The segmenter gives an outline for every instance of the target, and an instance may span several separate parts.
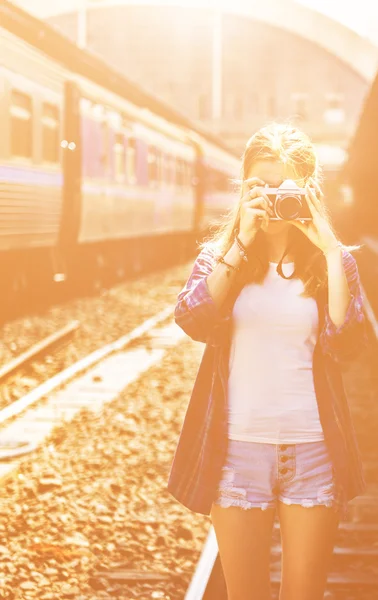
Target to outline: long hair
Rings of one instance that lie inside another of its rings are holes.
[[[297,128],[289,124],[272,123],[257,131],[248,141],[242,157],[240,191],[240,199],[229,210],[223,218],[211,227],[212,233],[199,245],[200,249],[207,248],[213,251],[217,255],[225,255],[231,247],[234,241],[234,230],[239,229],[241,200],[243,193],[243,184],[251,168],[256,161],[267,160],[274,160],[290,166],[294,171],[298,179],[308,182],[315,181],[320,185],[322,181],[322,175],[313,143],[307,135]],[[323,254],[299,229],[292,225],[288,233],[288,242],[290,246],[290,253],[293,258],[296,274],[304,283],[303,297],[314,297],[319,289],[327,285],[327,269],[326,260]],[[248,249],[248,261],[242,271],[243,283],[262,283],[269,269],[268,245],[265,233],[260,229]],[[322,206],[322,213],[333,231],[329,210],[323,201]],[[342,246],[345,250],[351,251],[356,250],[359,246]]]

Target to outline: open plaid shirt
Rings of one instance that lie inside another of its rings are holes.
[[[206,345],[194,385],[171,468],[167,489],[177,500],[192,511],[209,515],[216,492],[227,450],[227,401],[228,359],[230,350],[232,307],[241,289],[240,284],[233,285],[221,310],[217,308],[207,288],[207,277],[216,266],[215,256],[210,249],[204,248],[198,256],[189,279],[178,296],[174,314],[176,323],[194,340],[204,342]],[[351,296],[344,323],[338,327],[333,324],[328,311],[328,293],[326,287],[316,298],[319,314],[319,333],[313,356],[313,374],[320,419],[333,466],[337,502],[341,506],[342,514],[346,517],[346,502],[365,490],[365,483],[361,460],[342,379],[341,365],[355,359],[367,342],[367,337],[358,269],[355,259],[350,253],[343,250],[343,262]]]

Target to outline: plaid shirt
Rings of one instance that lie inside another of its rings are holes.
[[[171,468],[167,489],[179,502],[194,512],[209,515],[216,493],[227,451],[227,401],[228,361],[231,339],[231,325],[233,305],[243,285],[234,283],[221,309],[217,308],[208,290],[206,278],[217,265],[213,251],[204,248],[196,259],[193,270],[185,286],[179,294],[174,314],[176,323],[194,340],[204,342],[206,345],[194,385]],[[319,315],[319,333],[313,356],[313,376],[320,419],[333,466],[338,501],[345,517],[347,501],[364,492],[365,484],[361,460],[342,379],[341,365],[355,359],[367,342],[367,337],[358,269],[354,257],[343,249],[343,262],[351,296],[344,323],[338,327],[333,324],[328,311],[328,294],[326,286],[316,297]]]

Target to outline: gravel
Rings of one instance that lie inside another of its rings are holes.
[[[174,500],[166,490],[169,471],[191,391],[204,346],[186,338],[179,346],[169,349],[161,363],[149,369],[140,380],[133,383],[113,402],[106,405],[100,415],[82,410],[69,425],[57,428],[39,450],[22,460],[18,473],[0,488],[0,531],[3,535],[0,547],[0,598],[8,600],[24,599],[55,600],[70,598],[77,600],[95,600],[115,598],[122,600],[141,599],[182,600],[198,560],[211,523],[210,518],[190,512]],[[81,319],[83,326],[71,347],[64,349],[61,368],[98,347],[123,335],[174,301],[189,272],[190,264],[156,274],[106,292],[99,298],[87,298],[51,310],[48,314],[12,323],[5,328],[6,347],[1,352],[9,358],[12,354],[11,339],[17,339],[17,353],[73,319]],[[345,372],[345,379],[364,459],[377,464],[376,427],[378,410],[377,401],[376,356],[372,352]],[[369,486],[378,486],[378,469],[376,465],[369,472]],[[341,599],[364,600],[372,596],[359,593],[346,595]],[[98,574],[105,572],[113,575],[105,577]],[[31,325],[22,329],[26,321]],[[366,548],[366,540],[359,543]]]
[[[174,500],[165,488],[174,451],[188,399],[188,391],[196,373],[202,350],[201,345],[187,341],[169,351],[161,364],[150,369],[144,378],[131,384],[118,399],[105,407],[100,417],[83,410],[66,428],[58,428],[34,455],[23,460],[18,475],[0,489],[0,531],[7,532],[0,550],[0,599],[37,598],[41,600],[55,600],[62,598],[157,598],[181,600],[189,583],[210,523],[208,517],[192,514]],[[96,572],[109,571],[133,571],[169,577],[160,581],[116,583],[97,576]],[[185,375],[182,367],[185,360]]]
[[[37,359],[23,370],[19,371],[0,386],[0,409],[8,405],[47,379],[103,345],[111,342],[124,335],[168,306],[174,304],[177,295],[189,274],[191,263],[159,271],[137,280],[130,281],[103,291],[100,296],[80,298],[63,305],[50,308],[46,313],[9,322],[0,329],[0,364],[5,364],[37,342],[75,320],[82,324],[70,342],[41,359]]]

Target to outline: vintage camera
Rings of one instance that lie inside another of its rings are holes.
[[[273,204],[273,209],[275,216],[270,217],[271,220],[312,220],[312,216],[305,196],[306,192],[304,188],[299,188],[293,180],[286,180],[277,188],[266,188],[267,195]]]

